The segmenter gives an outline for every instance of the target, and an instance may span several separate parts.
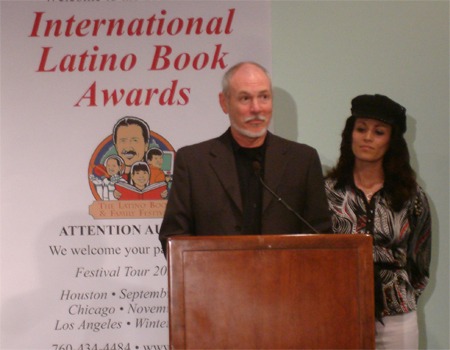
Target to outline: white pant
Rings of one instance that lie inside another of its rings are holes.
[[[376,322],[375,343],[377,349],[387,349],[391,350],[398,349],[418,349],[418,328],[417,315],[416,310],[405,314],[383,317],[384,325],[379,322]]]

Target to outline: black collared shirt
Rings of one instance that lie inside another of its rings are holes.
[[[264,160],[266,146],[265,142],[262,146],[254,148],[245,148],[238,145],[236,141],[232,137],[233,148],[240,186],[243,208],[243,213],[244,221],[242,231],[243,234],[261,234],[261,219],[262,197],[262,187],[258,174],[256,173],[254,163],[258,161],[261,171],[260,176],[263,176]]]

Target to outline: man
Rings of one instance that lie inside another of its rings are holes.
[[[113,141],[118,155],[123,159],[125,166],[125,174],[129,175],[132,165],[136,162],[143,161],[149,146],[150,132],[148,124],[141,119],[127,116],[120,119],[115,125],[113,129]]]
[[[268,128],[272,115],[272,90],[271,81],[266,70],[260,65],[250,62],[243,62],[232,67],[225,74],[222,81],[222,92],[218,95],[222,110],[230,117],[230,128],[220,137],[197,144],[181,148],[176,154],[173,183],[159,237],[165,254],[167,237],[178,235],[218,235],[312,233],[311,229],[261,184],[260,177],[264,178],[264,183],[318,232],[331,232],[330,215],[325,194],[321,166],[317,152],[311,147],[283,139],[269,132]]]

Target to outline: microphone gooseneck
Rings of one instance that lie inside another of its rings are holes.
[[[288,204],[269,187],[264,181],[261,175],[262,170],[261,163],[256,160],[252,162],[252,166],[254,173],[259,179],[259,180],[262,185],[270,194],[287,209],[290,211],[311,230],[316,233],[320,233],[305,219]]]

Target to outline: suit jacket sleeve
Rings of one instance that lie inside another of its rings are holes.
[[[183,148],[177,152],[174,165],[174,171],[173,184],[169,194],[168,202],[159,234],[159,238],[161,243],[164,254],[166,254],[166,250],[167,238],[174,235],[185,235],[193,232],[192,213],[191,203],[190,199],[191,195],[190,193],[191,189],[189,183],[190,183],[188,165],[189,165],[184,156],[184,151]]]

